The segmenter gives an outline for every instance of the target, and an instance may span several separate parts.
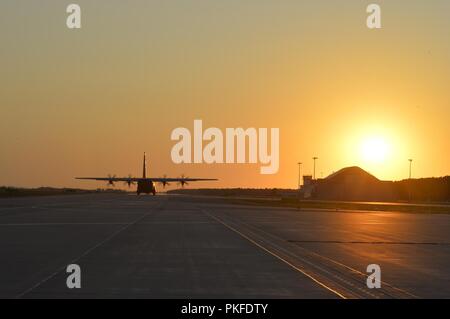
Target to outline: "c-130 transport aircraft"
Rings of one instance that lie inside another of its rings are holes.
[[[126,183],[129,187],[133,184],[137,184],[137,195],[140,195],[142,193],[148,194],[152,193],[154,195],[156,194],[156,190],[155,183],[160,183],[164,187],[170,183],[175,182],[181,184],[182,187],[190,182],[199,181],[215,181],[218,179],[202,178],[189,178],[182,176],[178,178],[170,178],[166,177],[156,178],[146,176],[146,155],[144,152],[143,167],[143,174],[142,178],[128,177],[117,177],[113,176],[103,177],[75,177],[76,179],[89,180],[107,181],[109,185],[114,186],[114,182],[122,182]]]

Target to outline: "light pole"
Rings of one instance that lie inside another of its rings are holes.
[[[409,163],[409,179],[413,178],[412,177],[412,163],[413,159],[408,159]]]
[[[301,185],[301,168],[302,162],[299,162],[297,163],[299,167],[298,174],[298,189],[300,189]]]
[[[318,157],[313,157],[314,164],[313,168],[314,166],[313,171],[313,180],[315,180],[315,175],[316,163],[316,159],[317,161]]]
[[[408,159],[409,163],[409,178],[408,185],[409,183],[408,188],[408,199],[410,203],[411,201],[411,199],[412,195],[411,197],[412,189],[411,191],[412,185],[411,186],[412,170],[412,163],[413,159]]]

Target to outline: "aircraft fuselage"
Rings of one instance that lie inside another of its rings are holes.
[[[148,194],[152,193],[154,196],[156,193],[156,189],[154,183],[151,181],[138,181],[137,186],[137,194],[143,193]]]

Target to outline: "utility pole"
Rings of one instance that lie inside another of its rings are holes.
[[[301,208],[300,201],[301,203],[301,170],[302,162],[298,162],[298,186],[297,197],[298,205],[297,209],[300,210]]]
[[[301,187],[301,168],[302,162],[299,162],[297,163],[299,167],[298,172],[298,189],[302,188]]]
[[[313,173],[313,180],[315,180],[315,174],[316,164],[316,159],[317,161],[318,157],[313,157],[314,164]]]
[[[413,159],[408,159],[409,163],[409,179],[413,178],[412,177],[412,163]]]
[[[411,202],[411,196],[412,198],[411,194],[412,190],[411,191],[412,185],[412,179],[411,181],[412,175],[412,163],[413,159],[408,159],[409,163],[409,173],[408,188],[408,192],[409,202]]]

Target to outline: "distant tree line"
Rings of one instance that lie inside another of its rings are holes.
[[[393,186],[397,199],[401,200],[428,201],[450,201],[450,176],[444,176],[446,177],[432,178],[426,178],[406,180],[399,181],[393,182]]]
[[[444,202],[450,202],[450,176],[435,178],[426,178],[397,181],[382,181],[359,176],[344,176],[331,180],[324,179],[318,181],[316,186],[310,199],[354,201],[421,201]],[[265,197],[292,197],[298,195],[298,190],[294,189],[266,188],[234,188],[212,189],[179,189],[167,191],[171,193],[216,196],[242,196]]]

